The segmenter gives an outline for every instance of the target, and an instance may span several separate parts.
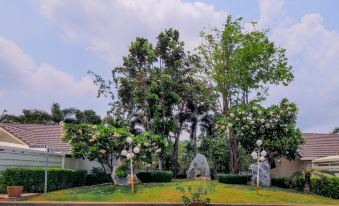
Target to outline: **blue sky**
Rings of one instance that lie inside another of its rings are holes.
[[[94,109],[103,116],[108,108],[106,99],[96,99],[96,88],[86,73],[90,69],[109,78],[111,68],[120,64],[122,56],[126,54],[129,43],[137,36],[143,36],[155,41],[154,37],[163,29],[173,27],[179,30],[188,50],[194,48],[199,42],[198,32],[208,25],[219,26],[228,14],[238,17],[243,16],[246,22],[258,21],[261,28],[270,28],[270,38],[282,47],[287,49],[287,54],[295,72],[296,80],[288,87],[272,87],[266,105],[279,102],[281,98],[286,97],[297,103],[300,110],[298,125],[305,132],[328,132],[339,124],[339,15],[336,10],[339,6],[339,1],[331,0],[236,0],[203,0],[199,1],[189,0],[146,0],[142,1],[136,0],[76,0],[72,1],[64,0],[28,0],[24,1],[14,0],[0,0],[0,109],[6,109],[11,113],[19,113],[24,108],[39,108],[48,111],[52,102],[59,102],[62,107],[73,107]]]

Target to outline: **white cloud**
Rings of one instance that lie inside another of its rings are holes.
[[[121,61],[121,56],[126,54],[130,42],[134,40],[136,36],[142,36],[154,40],[157,34],[166,28],[173,27],[179,29],[182,37],[189,49],[195,47],[199,39],[199,33],[204,26],[221,24],[224,21],[226,14],[215,10],[214,6],[198,2],[194,3],[185,2],[180,0],[145,0],[141,1],[137,0],[116,0],[112,1],[102,0],[93,1],[89,0],[76,0],[72,1],[64,0],[57,0],[55,1],[36,1],[42,14],[57,25],[62,29],[62,37],[66,40],[84,45],[90,51],[100,54],[110,63],[116,63]]]
[[[19,107],[20,109],[29,107],[46,109],[47,110],[52,103],[56,101],[65,105],[87,107],[95,102],[99,102],[95,98],[97,89],[89,76],[85,76],[78,80],[75,79],[70,75],[48,64],[43,64],[39,65],[35,64],[31,57],[25,53],[12,41],[0,36],[0,89],[0,103],[1,101],[0,109],[5,108],[12,112],[18,112]],[[77,104],[71,104],[77,101]],[[92,100],[88,101],[91,97]]]
[[[273,27],[271,34],[271,39],[276,42],[282,47],[287,49],[287,54],[294,69],[295,76],[295,80],[288,88],[276,87],[271,90],[271,102],[277,101],[281,99],[282,95],[287,97],[298,104],[300,111],[299,124],[305,131],[314,132],[328,132],[336,126],[339,126],[339,95],[337,95],[339,90],[339,70],[337,65],[339,65],[339,35],[338,31],[327,29],[324,24],[324,19],[320,14],[314,13],[305,14],[301,19],[294,20],[285,14],[282,1],[275,1],[280,3],[278,5],[279,10],[268,14],[263,10],[260,20],[264,19],[262,25]],[[260,1],[260,8],[264,9],[271,8],[272,1]],[[275,12],[277,16],[280,20],[279,24],[274,23],[265,20],[270,19]]]

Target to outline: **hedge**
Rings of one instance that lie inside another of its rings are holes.
[[[2,175],[0,184],[1,190],[6,191],[7,186],[24,186],[24,192],[36,193],[40,193],[44,191],[44,186],[45,168],[8,168],[2,172]],[[74,187],[81,186],[85,184],[85,178],[87,171],[81,170],[73,170],[54,168],[48,168],[48,191],[52,191],[62,189]]]
[[[111,174],[87,174],[85,178],[85,185],[92,185],[106,183],[112,182]]]
[[[136,174],[137,178],[142,182],[144,183],[151,182],[171,182],[173,174],[171,171],[155,171],[151,172],[140,172]]]
[[[271,178],[271,185],[274,186],[282,188],[289,188],[291,187],[290,182],[291,181],[287,178],[283,177],[279,178]]]
[[[226,174],[218,174],[218,179],[220,183],[233,184],[247,184],[247,183],[249,180],[251,176],[247,175],[242,175]]]
[[[311,178],[311,182],[310,187],[311,191],[314,193],[328,197],[334,198],[335,199],[339,199],[339,177],[324,177],[322,178]]]

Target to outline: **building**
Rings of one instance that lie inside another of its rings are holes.
[[[54,124],[49,125],[45,124],[29,124],[7,123],[0,123],[0,171],[7,168],[20,167],[45,167],[46,153],[46,148],[30,148],[33,147],[37,147],[41,145],[48,145],[50,151],[48,154],[48,161],[49,167],[71,169],[78,169],[90,171],[94,167],[102,167],[98,162],[72,158],[70,145],[62,141],[62,125]]]
[[[302,170],[306,168],[313,168],[327,170],[334,172],[335,174],[339,176],[339,134],[329,134],[307,133],[302,133],[305,140],[305,144],[301,146],[299,153],[301,157],[295,160],[291,161],[284,159],[277,159],[276,162],[277,167],[271,170],[271,177],[289,177],[294,173],[298,171]]]

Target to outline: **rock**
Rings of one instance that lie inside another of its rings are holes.
[[[187,172],[187,179],[194,179],[198,177],[206,178],[210,178],[210,171],[209,167],[208,162],[205,156],[199,153],[198,153],[194,159],[193,159]]]
[[[266,161],[262,162],[259,162],[259,184],[265,187],[269,187],[271,184],[270,170],[270,166],[268,162]],[[257,163],[253,164],[251,164],[249,168],[252,172],[252,176],[251,181],[252,185],[256,185],[257,177],[257,172],[258,170]]]

